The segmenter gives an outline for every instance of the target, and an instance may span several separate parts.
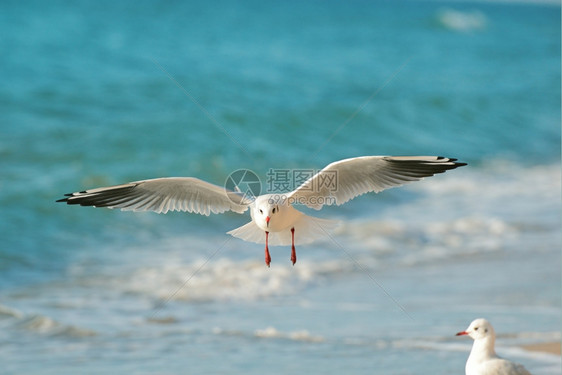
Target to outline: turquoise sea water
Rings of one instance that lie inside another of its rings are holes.
[[[525,351],[519,345],[560,340],[561,312],[560,246],[560,7],[556,4],[424,1],[280,2],[99,2],[10,2],[0,6],[0,41],[0,172],[0,373],[13,374],[137,373],[142,374],[257,373],[461,374],[472,342],[452,336],[478,317],[487,317],[497,329],[499,354],[525,364],[533,374],[560,374],[560,357]],[[451,156],[470,165],[403,188],[360,197],[342,207],[329,207],[314,215],[343,221],[330,240],[298,247],[299,262],[292,268],[287,247],[272,248],[272,268],[264,267],[262,246],[232,239],[224,233],[249,221],[249,216],[133,213],[54,204],[66,192],[162,176],[195,176],[221,186],[231,172],[246,167],[265,180],[268,169],[320,168],[333,161],[349,157],[378,154]]]

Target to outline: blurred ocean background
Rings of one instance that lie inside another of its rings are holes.
[[[560,5],[556,2],[328,1],[161,2],[151,1],[3,2],[0,8],[0,240],[0,374],[241,374],[285,373],[360,374],[462,374],[473,341],[453,336],[477,317],[487,317],[497,329],[497,353],[524,364],[534,374],[561,374],[560,356],[524,350],[522,345],[561,341]],[[289,263],[290,248],[272,247],[272,267],[265,267],[262,246],[240,241],[224,233],[249,221],[249,215],[226,214],[207,217],[182,213],[162,215],[77,207],[55,203],[64,193],[136,180],[167,176],[194,176],[222,186],[229,173],[247,167],[264,179],[269,168],[320,168],[333,161],[354,156],[381,155],[444,155],[466,161],[470,165],[402,188],[363,196],[341,207],[329,207],[314,215],[343,221],[331,239],[297,248],[299,259],[294,267]]]

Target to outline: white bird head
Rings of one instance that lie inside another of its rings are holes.
[[[275,222],[277,217],[287,208],[286,199],[281,195],[269,194],[271,195],[264,195],[260,196],[254,201],[252,211],[252,216],[258,226],[265,230],[267,230]]]
[[[493,327],[486,319],[480,318],[473,321],[468,327],[465,331],[458,332],[456,335],[458,336],[463,335],[469,335],[472,339],[477,340],[484,339],[490,337],[495,337],[495,333]]]

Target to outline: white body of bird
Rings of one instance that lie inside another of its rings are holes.
[[[465,370],[466,375],[532,375],[522,365],[509,361],[498,356],[495,351],[495,332],[491,324],[485,319],[480,318],[473,321],[465,331],[458,332],[456,336],[467,335],[473,339],[474,341],[469,357],[466,363]]]

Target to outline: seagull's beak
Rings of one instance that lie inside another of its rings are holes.
[[[468,332],[464,331],[463,331],[456,333],[456,336],[468,335]]]
[[[265,220],[266,220],[267,226],[268,228],[269,226],[270,218],[268,215]]]

